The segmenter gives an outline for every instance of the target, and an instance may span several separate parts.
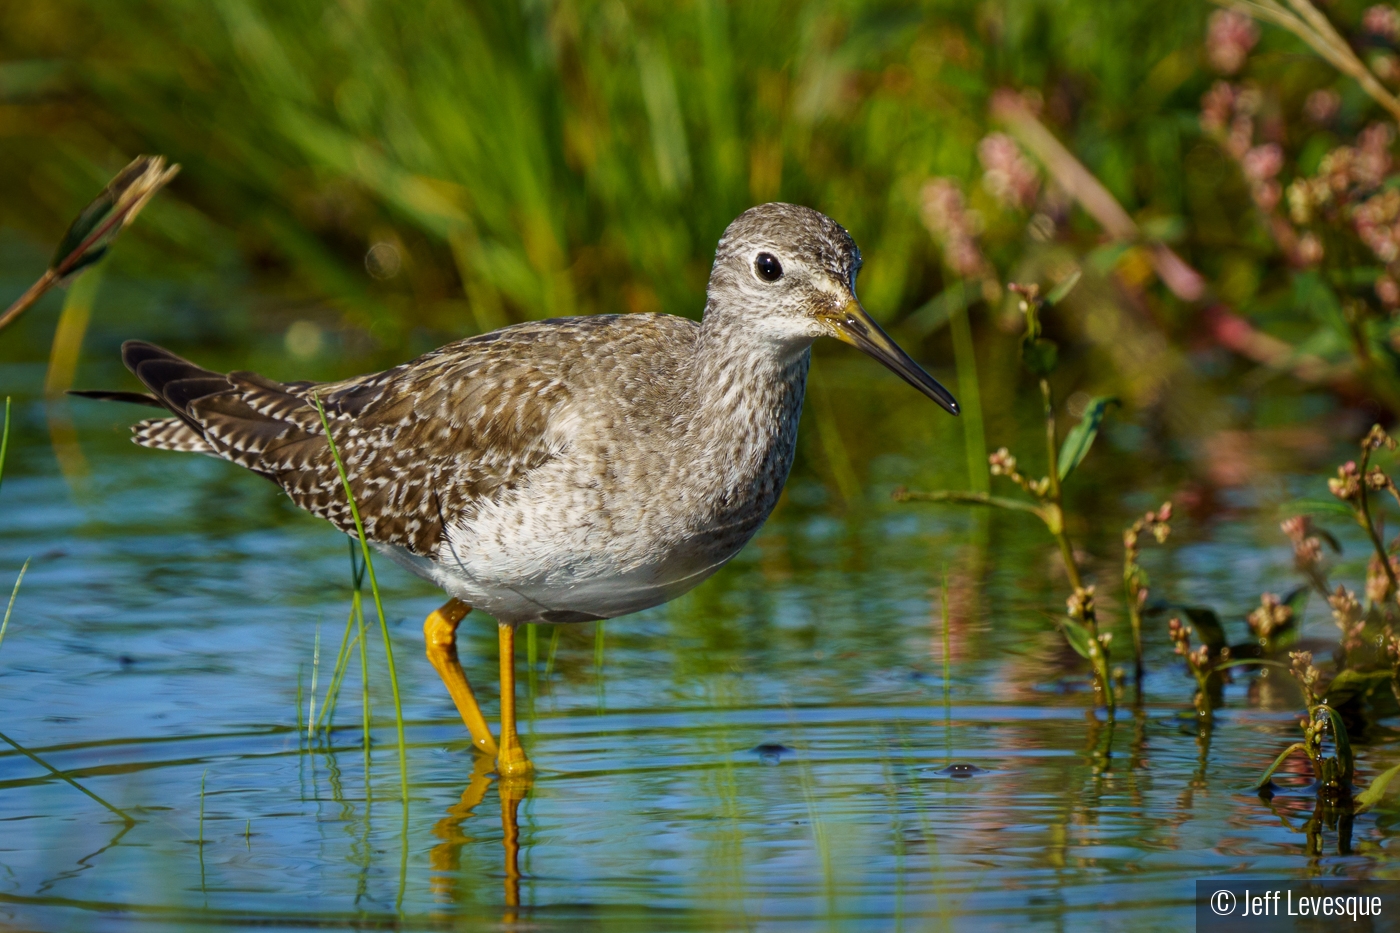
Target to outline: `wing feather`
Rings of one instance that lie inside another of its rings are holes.
[[[527,480],[530,473],[558,454],[560,446],[549,427],[571,398],[564,375],[570,342],[577,343],[577,331],[552,322],[517,327],[452,344],[388,371],[335,383],[280,383],[252,372],[215,373],[153,345],[134,341],[123,346],[123,360],[175,418],[149,419],[134,427],[136,442],[148,447],[212,453],[279,483],[297,505],[354,534],[353,521],[313,398],[321,399],[370,539],[428,557],[435,553],[450,523]]]

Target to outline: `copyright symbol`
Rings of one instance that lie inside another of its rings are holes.
[[[1234,911],[1236,904],[1236,896],[1232,891],[1225,889],[1215,891],[1210,900],[1210,906],[1214,913],[1221,916],[1228,916]]]

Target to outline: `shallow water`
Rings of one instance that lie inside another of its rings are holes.
[[[358,660],[350,667],[331,736],[309,744],[299,730],[315,672],[319,705],[345,622],[350,589],[346,539],[293,509],[271,485],[214,460],[140,450],[124,441],[130,410],[77,403],[51,412],[33,397],[36,370],[10,366],[18,426],[0,499],[0,585],[33,556],[0,655],[0,731],[137,821],[132,827],[16,750],[0,749],[0,928],[133,930],[240,925],[495,928],[512,918],[541,929],[1182,929],[1192,922],[1193,880],[1205,877],[1394,877],[1396,811],[1390,807],[1311,833],[1312,799],[1301,794],[1265,802],[1244,789],[1295,736],[1297,695],[1280,683],[1245,679],[1227,688],[1215,730],[1203,734],[1187,715],[1192,682],[1170,655],[1161,618],[1150,622],[1146,697],[1110,725],[1091,712],[1084,670],[1046,621],[1063,596],[1050,549],[1027,521],[890,503],[891,486],[960,485],[960,427],[860,360],[819,360],[827,408],[809,410],[800,461],[783,504],[758,539],[716,578],[669,606],[597,626],[539,630],[533,672],[520,638],[523,738],[539,770],[532,785],[502,785],[472,753],[459,719],[422,652],[421,620],[442,598],[382,560],[380,564],[407,722],[409,804],[402,805],[392,710],[379,637],[371,631],[373,746],[368,772],[361,746]],[[1243,611],[1261,589],[1287,587],[1288,555],[1268,519],[1234,524],[1183,520],[1170,547],[1145,552],[1159,590],[1185,600]],[[496,708],[494,625],[474,615],[462,625],[462,659],[490,716]],[[1388,719],[1362,737],[1362,780],[1400,758],[1400,736]],[[945,683],[938,581],[949,570],[950,679]],[[1099,575],[1110,594],[1117,552],[1110,527]],[[1304,632],[1333,638],[1324,607],[1312,606]],[[50,419],[75,419],[55,457]],[[1138,501],[1104,487],[1094,507]]]

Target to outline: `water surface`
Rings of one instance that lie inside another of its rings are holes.
[[[410,795],[404,808],[381,640],[371,632],[373,740],[368,770],[361,742],[358,658],[347,677],[331,733],[310,743],[300,731],[315,667],[319,704],[345,623],[350,587],[346,539],[296,510],[271,485],[216,460],[141,450],[126,442],[124,425],[140,413],[79,403],[52,410],[36,399],[37,369],[13,366],[3,372],[16,398],[17,430],[0,500],[0,585],[33,557],[0,656],[0,731],[135,819],[131,827],[15,749],[0,750],[0,928],[138,930],[211,926],[493,928],[513,919],[537,929],[1019,929],[1182,929],[1192,922],[1193,880],[1204,877],[1394,877],[1395,810],[1384,807],[1347,825],[1311,828],[1312,798],[1286,795],[1267,803],[1243,789],[1295,737],[1298,699],[1289,684],[1245,679],[1229,687],[1215,729],[1203,732],[1188,714],[1192,682],[1168,651],[1164,617],[1149,622],[1150,667],[1143,700],[1110,724],[1091,711],[1084,669],[1047,622],[1065,590],[1040,530],[1021,516],[985,516],[889,502],[892,486],[962,485],[959,425],[865,362],[842,357],[817,362],[824,399],[809,405],[801,457],[783,504],[759,537],[716,578],[671,605],[603,625],[537,631],[537,664],[528,672],[520,638],[523,738],[539,770],[532,785],[503,785],[479,759],[422,650],[421,620],[443,597],[384,561],[379,564],[404,699]],[[1286,589],[1289,553],[1250,493],[1240,495],[1232,524],[1183,518],[1171,547],[1145,553],[1160,592],[1242,613],[1261,589]],[[462,659],[489,715],[496,711],[494,624],[474,614],[462,626]],[[1400,758],[1394,719],[1362,735],[1362,779]],[[1151,468],[1139,487],[1095,489],[1091,505],[1118,513],[1160,493]],[[1109,612],[1118,558],[1115,524],[1091,544]],[[945,681],[939,580],[949,573],[950,679]],[[1324,606],[1312,606],[1305,632],[1333,640]]]

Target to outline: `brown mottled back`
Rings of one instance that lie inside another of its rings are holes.
[[[135,426],[135,441],[143,446],[208,453],[236,463],[281,485],[297,505],[353,535],[355,525],[312,397],[321,398],[370,541],[400,546],[418,556],[431,556],[450,523],[502,491],[509,490],[559,452],[559,439],[550,437],[550,420],[571,400],[568,373],[603,331],[629,331],[651,316],[606,316],[529,323],[450,344],[391,370],[334,383],[280,383],[250,372],[212,373],[151,344],[131,340],[123,348],[124,362],[177,418],[150,419]]]

